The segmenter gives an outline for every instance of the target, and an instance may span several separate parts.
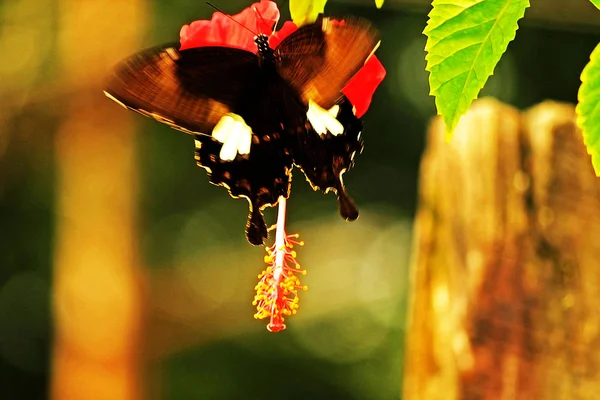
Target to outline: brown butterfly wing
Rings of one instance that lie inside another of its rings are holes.
[[[300,28],[281,42],[275,51],[279,60],[278,73],[296,89],[306,103],[311,99],[324,108],[329,108],[342,99],[341,90],[363,65],[376,48],[378,44],[378,35],[369,22],[358,18],[348,18],[341,22],[321,17],[313,24],[306,25]]]
[[[257,57],[252,53],[237,49],[221,47],[204,47],[180,51],[174,46],[152,48],[138,53],[127,59],[115,68],[107,83],[105,94],[122,105],[133,110],[188,133],[201,133],[210,134],[216,124],[224,114],[235,111],[255,87],[259,70]]]
[[[292,160],[283,142],[282,122],[291,116],[306,113],[300,101],[294,103],[292,94],[285,81],[275,73],[269,74],[261,73],[256,55],[242,50],[220,47],[205,47],[179,51],[175,47],[154,48],[139,53],[121,63],[110,77],[106,91],[107,95],[128,108],[154,118],[177,129],[196,134],[196,162],[206,170],[212,183],[227,188],[232,197],[242,197],[248,199],[250,208],[246,232],[249,243],[262,244],[268,235],[262,212],[263,207],[276,205],[280,196],[288,197],[290,188]],[[219,155],[222,145],[211,136],[212,130],[221,117],[228,112],[233,112],[242,116],[254,131],[251,154],[244,156],[238,155],[234,161],[222,161]]]

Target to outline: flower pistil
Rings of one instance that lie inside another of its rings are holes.
[[[286,235],[284,227],[285,223],[286,199],[281,197],[279,201],[279,205],[275,244],[266,248],[267,254],[264,259],[267,267],[262,273],[258,275],[259,281],[255,287],[256,293],[252,304],[256,307],[255,319],[262,319],[269,318],[267,329],[272,332],[277,332],[287,328],[284,323],[285,317],[296,314],[299,306],[298,290],[307,290],[306,286],[301,285],[299,275],[306,275],[306,270],[302,270],[296,258],[295,246],[303,246],[304,242],[298,240],[299,234]]]

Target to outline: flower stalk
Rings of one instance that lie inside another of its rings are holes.
[[[256,307],[255,319],[263,319],[270,318],[266,328],[271,332],[277,332],[287,328],[284,322],[285,317],[296,314],[299,306],[298,290],[307,290],[307,286],[302,286],[298,275],[306,275],[306,270],[302,270],[296,258],[295,246],[303,246],[304,242],[298,240],[299,234],[288,235],[285,231],[286,201],[285,197],[280,197],[277,222],[276,227],[275,242],[272,246],[266,247],[267,254],[264,259],[268,267],[258,276],[259,282],[255,287],[256,293],[252,304]]]

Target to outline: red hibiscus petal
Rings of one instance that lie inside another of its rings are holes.
[[[342,90],[342,92],[349,100],[356,110],[355,114],[357,118],[362,117],[369,107],[375,90],[382,81],[386,74],[386,70],[376,56],[372,55],[363,66],[350,80]]]
[[[290,21],[286,21],[280,30],[276,32],[270,37],[269,42],[270,47],[274,49],[287,37],[297,30],[298,26],[294,22]]]
[[[268,0],[261,0],[237,14],[229,17],[219,12],[215,12],[210,21],[196,21],[181,28],[180,35],[181,50],[198,47],[209,46],[218,46],[238,48],[255,53],[258,51],[254,41],[254,36],[252,32],[270,35],[272,28],[279,18],[279,11],[276,3]]]
[[[212,25],[212,21],[201,20],[192,22],[190,25],[184,25],[181,29],[180,34],[181,50],[189,48],[214,45],[214,44],[222,42],[221,37],[220,29],[215,29]]]
[[[276,2],[264,0],[244,10],[239,15],[245,12],[247,20],[245,26],[249,26],[249,24],[254,23],[254,25],[249,27],[256,32],[264,34],[268,36],[272,35],[273,28],[280,18],[280,14]]]

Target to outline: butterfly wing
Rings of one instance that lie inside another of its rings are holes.
[[[252,53],[237,49],[221,47],[203,47],[179,51],[176,46],[164,46],[149,49],[136,54],[124,61],[115,68],[108,81],[105,92],[107,96],[128,108],[188,133],[202,133],[209,134],[222,116],[237,109],[247,93],[253,89],[259,69],[257,56]]]
[[[212,183],[226,187],[233,198],[243,197],[248,199],[250,208],[246,232],[249,243],[262,244],[269,234],[261,212],[264,207],[276,205],[280,196],[289,196],[292,162],[287,146],[283,144],[281,120],[305,111],[301,102],[294,102],[285,81],[275,73],[267,74],[260,70],[256,55],[242,50],[222,47],[203,47],[179,51],[174,47],[167,46],[143,51],[126,60],[117,67],[109,80],[106,92],[109,97],[128,108],[154,118],[184,132],[196,134],[196,158],[198,165],[206,170]],[[211,136],[212,129],[228,111],[240,115],[253,130],[251,150],[249,155],[230,161],[221,160],[219,154],[223,145]]]
[[[238,113],[253,130],[251,150],[249,155],[245,156],[238,155],[233,162],[222,162],[218,156],[223,145],[210,137],[200,135],[196,136],[196,161],[207,170],[213,184],[226,187],[233,198],[242,197],[248,199],[250,210],[246,231],[246,235],[249,242],[256,245],[262,244],[269,234],[261,211],[268,206],[275,206],[281,196],[288,198],[291,184],[292,156],[290,150],[290,132],[304,127],[306,107],[285,81],[272,70],[266,69],[258,76],[256,90],[248,94],[245,101],[241,103]]]
[[[261,141],[255,136],[252,145],[252,149],[248,157],[239,156],[232,162],[222,162],[218,157],[222,144],[209,137],[203,136],[196,136],[196,151],[195,155],[198,165],[206,169],[213,184],[226,187],[233,198],[246,198],[249,203],[249,214],[246,229],[247,240],[253,245],[261,245],[268,236],[267,228],[261,210],[268,206],[273,206],[277,204],[280,196],[288,197],[290,193],[292,161],[290,154],[282,144],[280,135],[269,135],[270,139]]]
[[[341,22],[321,17],[314,23],[303,26],[282,41],[275,50],[278,61],[278,73],[296,89],[306,103],[311,99],[322,107],[328,109],[338,102],[342,97],[341,91],[350,79],[356,74],[376,48],[378,44],[378,35],[369,22],[358,18],[348,18]]]
[[[358,210],[347,193],[342,179],[342,174],[353,167],[355,154],[362,151],[363,143],[360,137],[363,122],[354,115],[351,104],[343,95],[341,91],[351,78],[357,73],[377,47],[379,37],[368,21],[355,18],[349,18],[342,22],[320,17],[316,23],[303,26],[282,41],[275,51],[279,61],[278,72],[291,86],[295,88],[305,102],[312,100],[324,108],[329,108],[339,102],[340,110],[337,118],[344,127],[344,133],[336,136],[329,134],[321,138],[307,123],[307,129],[295,136],[292,147],[294,163],[301,168],[313,189],[325,192],[332,191],[337,193],[341,217],[347,220],[355,220],[358,216]]]
[[[308,129],[300,134],[292,147],[292,152],[295,164],[300,167],[314,190],[320,190],[326,193],[333,190],[337,195],[341,217],[347,220],[355,220],[358,216],[358,211],[352,200],[347,194],[341,175],[353,167],[355,154],[363,150],[363,143],[360,137],[363,125],[361,120],[354,115],[351,103],[344,97],[339,104],[340,110],[337,118],[344,127],[344,133],[336,136],[328,134],[323,137],[319,136],[313,129]]]

